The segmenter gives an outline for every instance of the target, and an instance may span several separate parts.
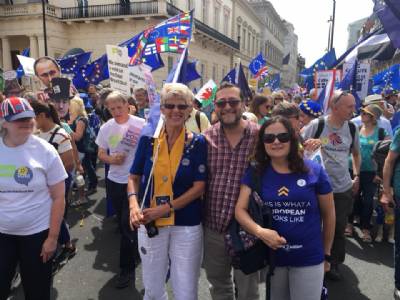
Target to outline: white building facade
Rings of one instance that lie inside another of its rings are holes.
[[[269,65],[274,72],[282,72],[282,61],[284,50],[284,37],[288,31],[269,1],[259,1],[267,12],[268,18],[255,9],[255,1],[245,0],[182,0],[170,1],[164,0],[120,1],[106,0],[78,1],[82,4],[79,8],[74,0],[49,0],[45,8],[46,14],[47,42],[48,55],[58,58],[63,56],[69,49],[78,48],[92,52],[92,61],[105,53],[105,44],[118,44],[132,37],[146,28],[176,14],[181,10],[195,9],[195,21],[193,39],[190,46],[189,57],[198,61],[197,69],[203,78],[192,83],[191,87],[199,87],[211,77],[218,83],[239,60],[245,68],[256,54],[263,51]],[[0,0],[0,65],[5,70],[15,69],[19,64],[15,56],[29,46],[32,57],[36,58],[45,54],[42,15],[42,5],[40,0],[14,0],[11,6],[8,0]],[[156,82],[160,86],[179,55],[166,53],[162,57],[166,67],[153,72]]]

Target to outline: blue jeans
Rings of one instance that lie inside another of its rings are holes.
[[[354,213],[358,213],[360,217],[360,225],[361,229],[370,229],[370,223],[372,215],[373,209],[373,199],[377,189],[377,185],[373,181],[376,174],[375,172],[360,171],[360,186],[358,198],[355,202],[354,209]]]
[[[88,189],[97,188],[97,182],[98,184],[97,176],[95,170],[93,166],[92,160],[93,154],[89,153],[85,153],[83,158],[82,161],[82,166],[84,169],[86,177],[88,180]]]
[[[394,210],[395,216],[395,234],[394,255],[394,259],[395,279],[395,285],[397,289],[400,289],[400,197],[395,196],[396,205]]]

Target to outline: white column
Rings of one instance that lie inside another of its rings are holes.
[[[38,56],[40,57],[45,56],[44,38],[43,36],[38,36]]]
[[[39,55],[38,43],[37,38],[36,36],[29,36],[30,44],[30,57],[37,59]]]
[[[2,48],[3,66],[3,70],[5,71],[12,70],[12,63],[11,58],[10,45],[8,37],[3,37],[1,38],[2,42]]]

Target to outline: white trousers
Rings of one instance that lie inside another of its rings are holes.
[[[271,300],[320,300],[324,275],[324,263],[322,263],[317,265],[305,267],[275,267],[274,274],[271,278]]]
[[[145,291],[144,300],[164,300],[168,299],[167,293],[165,287],[168,270],[170,268],[170,279],[175,300],[197,300],[198,296],[198,284],[203,253],[203,233],[201,224],[196,226],[172,226],[159,228],[159,234],[153,238],[149,238],[144,226],[140,227],[138,233],[138,245],[142,263],[142,274]]]

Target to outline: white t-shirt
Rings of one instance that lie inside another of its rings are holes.
[[[61,127],[58,130],[54,136],[52,143],[57,144],[58,146],[57,150],[59,154],[62,154],[70,150],[72,150],[72,147],[70,137],[66,131]],[[46,132],[39,131],[38,136],[43,139],[49,142],[51,137],[56,129],[57,129],[58,125],[54,126],[50,131]]]
[[[145,122],[144,119],[130,115],[128,121],[123,124],[118,124],[113,118],[108,121],[101,127],[96,140],[96,144],[101,148],[108,150],[110,155],[118,153],[125,153],[126,157],[122,165],[110,165],[110,167],[107,178],[117,183],[126,184],[128,181],[129,171],[134,159],[135,152],[138,142],[140,134]]]
[[[7,147],[0,138],[0,233],[16,235],[30,235],[40,232],[49,228],[51,208],[53,201],[50,195],[48,186],[50,186],[65,180],[67,175],[59,155],[52,145],[40,138],[35,136],[31,136],[26,143],[17,147]]]

